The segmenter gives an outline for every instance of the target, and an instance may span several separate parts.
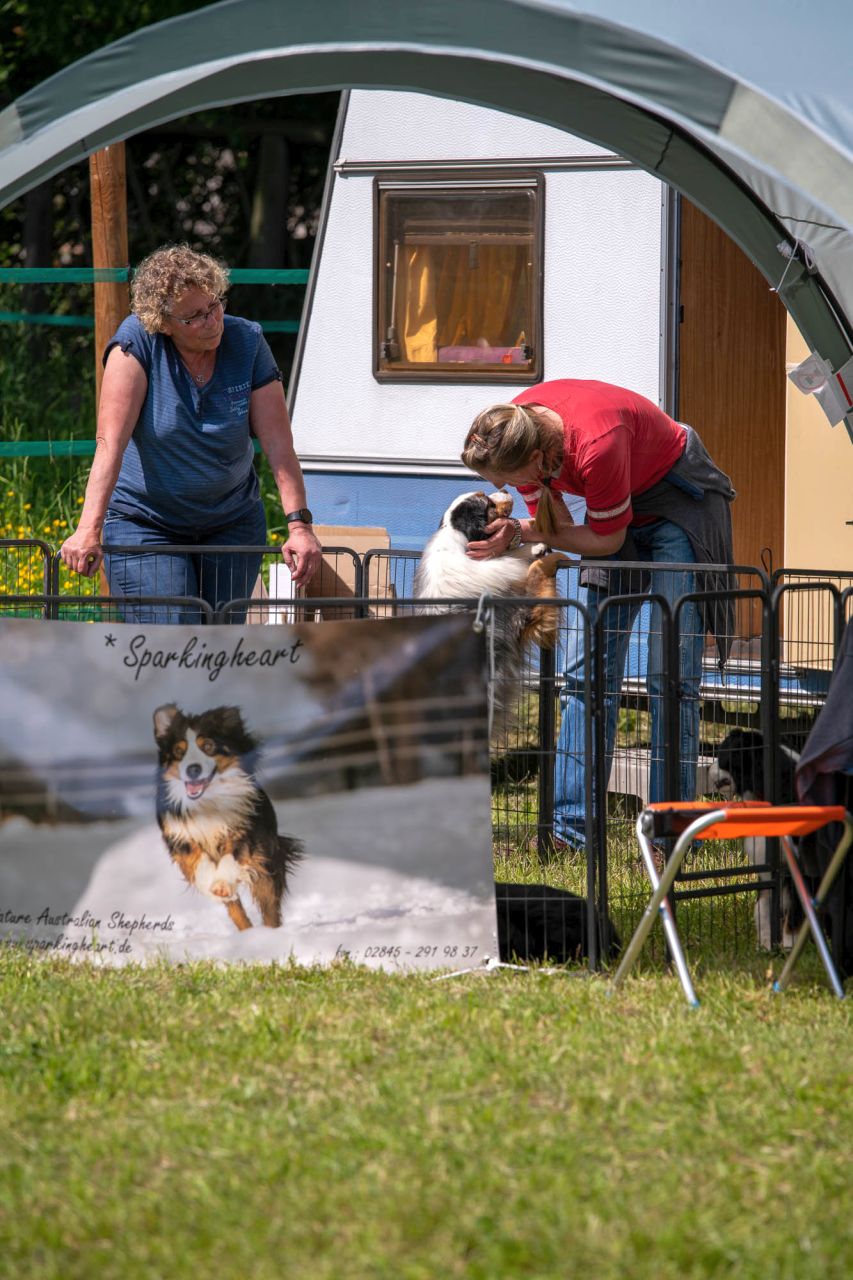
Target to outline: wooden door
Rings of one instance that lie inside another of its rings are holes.
[[[786,311],[759,271],[719,227],[685,199],[681,199],[679,373],[677,417],[697,429],[712,457],[731,477],[738,496],[732,507],[735,562],[778,567],[783,563],[785,454],[785,351]],[[741,635],[753,631],[743,617]]]

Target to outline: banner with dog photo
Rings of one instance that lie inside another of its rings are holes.
[[[483,641],[464,614],[431,617],[234,627],[169,627],[0,619],[0,938],[40,953],[120,964],[159,957],[328,963],[345,956],[360,964],[403,969],[473,966],[496,954]]]

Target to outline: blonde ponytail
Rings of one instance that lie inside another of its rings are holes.
[[[544,484],[540,490],[533,526],[537,533],[541,535],[543,541],[548,542],[553,535],[557,532],[559,523],[557,512],[558,506],[557,502],[548,486]]]

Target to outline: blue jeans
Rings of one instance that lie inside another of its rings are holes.
[[[658,801],[676,798],[665,794],[663,693],[666,681],[658,610],[640,600],[607,608],[607,593],[590,587],[578,589],[579,602],[589,608],[592,627],[599,612],[606,608],[603,639],[605,740],[604,778],[609,779],[613,761],[621,683],[624,676],[632,628],[642,607],[650,614],[646,681],[651,717],[650,801]],[[584,726],[587,713],[584,694],[584,656],[582,631],[570,633],[563,658],[564,683],[561,695],[561,718],[555,774],[554,836],[577,848],[584,845],[586,824]],[[678,612],[681,697],[680,709],[680,800],[695,799],[699,725],[699,688],[705,637],[698,603],[689,601]],[[665,563],[696,563],[688,535],[670,521],[660,520],[648,526],[631,526],[638,559],[649,562],[650,592],[666,599],[671,605],[682,595],[697,590],[693,572],[664,569]]]
[[[166,552],[109,554],[109,546],[164,546],[168,545],[261,546],[266,543],[266,523],[262,500],[258,499],[243,516],[220,528],[192,534],[150,524],[109,512],[103,527],[104,568],[113,596],[199,597],[215,609],[229,600],[250,597],[263,560],[262,553],[225,553],[173,554]],[[121,611],[125,622],[152,624],[199,623],[201,610],[188,605],[157,604],[148,605],[125,605]],[[229,614],[229,622],[244,622],[246,610]]]

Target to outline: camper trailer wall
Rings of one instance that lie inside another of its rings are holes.
[[[489,404],[510,399],[523,384],[487,382],[389,382],[376,379],[374,361],[375,180],[389,178],[389,165],[411,165],[441,173],[452,162],[454,180],[470,176],[458,162],[481,162],[544,174],[543,378],[569,376],[602,379],[631,387],[660,403],[664,189],[657,180],[595,146],[556,129],[488,109],[420,94],[358,90],[344,96],[345,117],[331,174],[297,361],[289,390],[296,446],[306,473],[310,502],[319,523],[388,528],[394,548],[421,548],[452,498],[477,483],[458,461],[464,435],[475,413]]]

